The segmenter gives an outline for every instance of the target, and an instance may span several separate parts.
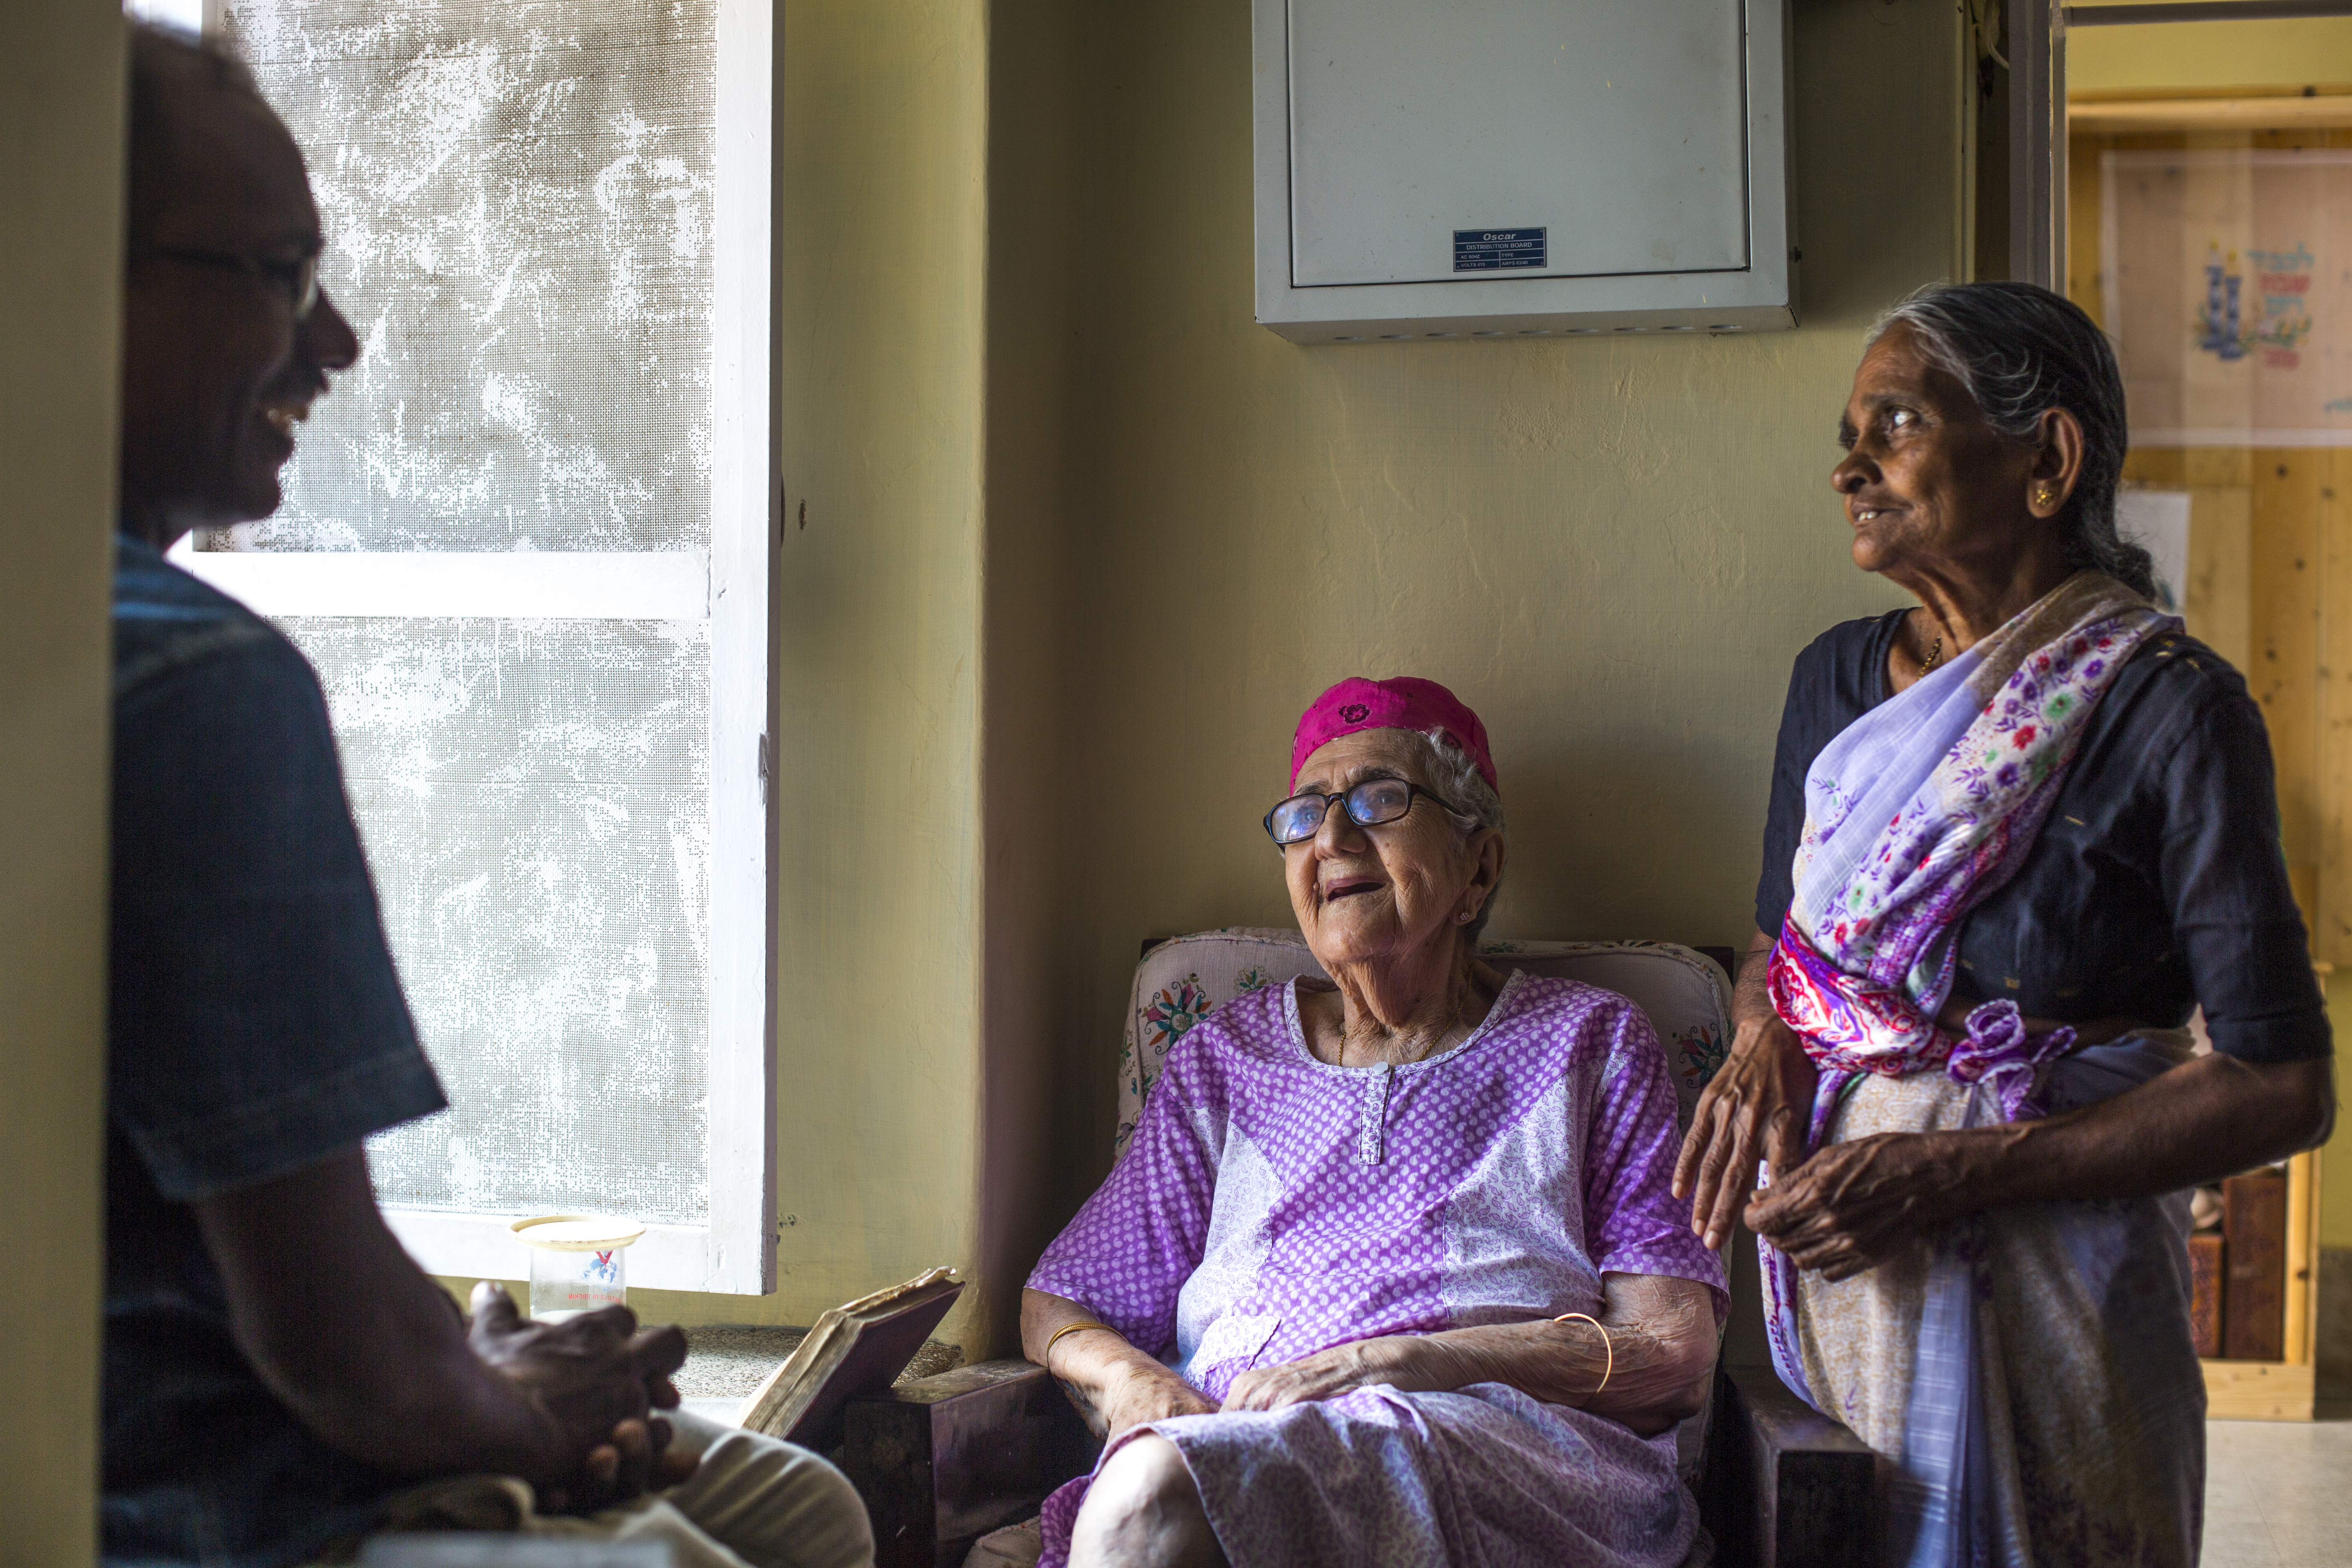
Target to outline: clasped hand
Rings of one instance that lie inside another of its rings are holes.
[[[1223,1408],[1228,1411],[1267,1411],[1292,1405],[1330,1399],[1370,1386],[1388,1386],[1402,1392],[1444,1392],[1460,1385],[1449,1373],[1437,1342],[1421,1335],[1391,1335],[1338,1345],[1286,1363],[1244,1371],[1231,1385]]]
[[[1962,1184],[1948,1138],[1936,1133],[1887,1133],[1830,1145],[1815,1152],[1787,1178],[1776,1177],[1773,1188],[1757,1194],[1744,1215],[1750,1229],[1804,1269],[1821,1271],[1831,1280],[1844,1279],[1874,1267],[1919,1237],[1925,1227],[1955,1216],[1951,1198]]]
[[[1677,1163],[1673,1191],[1692,1202],[1693,1229],[1717,1251],[1727,1242],[1735,1215],[1802,1268],[1822,1270],[1831,1279],[1847,1279],[1881,1262],[1927,1225],[1951,1217],[1964,1184],[1951,1140],[1940,1134],[1884,1134],[1832,1144],[1808,1155],[1804,1144],[1818,1077],[1795,1034],[1775,1016],[1744,1022],[1732,1050],[1702,1095]],[[1773,1185],[1765,1192],[1752,1188],[1759,1161],[1769,1163]]]
[[[1267,1411],[1296,1404],[1331,1399],[1364,1387],[1384,1385],[1404,1392],[1443,1391],[1457,1385],[1447,1377],[1433,1342],[1423,1336],[1397,1334],[1336,1346],[1286,1363],[1244,1371],[1234,1380],[1222,1406],[1162,1366],[1139,1364],[1128,1368],[1108,1391],[1099,1406],[1108,1436],[1149,1422],[1180,1415],[1239,1411]]]
[[[681,1400],[670,1378],[686,1358],[685,1336],[675,1325],[640,1330],[634,1313],[622,1305],[605,1308],[555,1324],[525,1320],[502,1287],[485,1280],[474,1288],[467,1339],[481,1362],[507,1375],[542,1416],[556,1459],[547,1475],[530,1477],[546,1512],[588,1512],[685,1479],[696,1467],[693,1456],[669,1452],[672,1427],[651,1411],[677,1407]]]

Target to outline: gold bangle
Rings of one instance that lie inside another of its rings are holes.
[[[1100,1330],[1116,1333],[1108,1325],[1091,1321],[1084,1321],[1065,1325],[1049,1337],[1040,1354],[1039,1364],[1050,1372],[1050,1356],[1055,1344],[1064,1336],[1069,1333],[1090,1330]]]
[[[1563,1313],[1550,1321],[1555,1323],[1573,1320],[1580,1320],[1591,1324],[1602,1336],[1606,1356],[1603,1375],[1599,1384],[1586,1396],[1588,1400],[1598,1396],[1606,1386],[1613,1371],[1613,1344],[1606,1329],[1598,1321],[1588,1314],[1578,1312]]]

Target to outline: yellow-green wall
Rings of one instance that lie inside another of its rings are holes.
[[[966,1262],[972,1255],[979,911],[979,576],[982,518],[985,7],[981,0],[821,1],[783,6],[778,173],[782,476],[795,523],[784,538],[775,612],[781,640],[779,1058],[780,1304],[800,1304],[786,1321],[936,1264]]]
[[[645,1314],[689,1321],[808,1322],[819,1310],[940,1263],[971,1266],[976,1253],[981,910],[981,742],[988,9],[982,0],[798,0],[781,8],[777,182],[782,467],[788,517],[776,584],[781,722],[774,789],[783,816],[778,868],[779,1292],[764,1300],[634,1291]]]
[[[2067,87],[2070,93],[2200,91],[2234,88],[2276,89],[2352,84],[2352,17],[2335,17],[2075,27],[2066,37]]]
[[[1078,212],[1103,246],[1080,270],[1055,700],[1072,730],[1063,765],[1056,1172],[1065,1213],[1108,1165],[1112,1046],[1140,939],[1224,923],[1289,923],[1288,903],[1257,819],[1285,786],[1290,726],[1307,699],[1341,676],[1416,673],[1451,685],[1488,723],[1511,823],[1511,872],[1492,928],[1498,934],[1745,942],[1774,733],[1791,658],[1825,626],[1895,604],[1892,591],[1847,564],[1845,527],[1828,487],[1836,426],[1864,331],[1879,310],[1918,283],[1952,275],[1958,248],[1959,43],[1954,9],[1915,0],[1810,0],[1792,8],[1801,330],[1741,340],[1668,339],[1293,346],[1253,323],[1249,7],[1156,1],[1097,9],[1088,20],[1090,149]]]
[[[102,1114],[109,639],[106,606],[112,524],[120,247],[121,62],[120,14],[113,0],[74,0],[12,15],[0,72],[0,196],[9,237],[0,248],[0,473],[6,476],[7,570],[0,573],[0,1186],[10,1213],[5,1268],[14,1311],[0,1345],[0,1378],[17,1416],[0,1426],[0,1565],[65,1568],[94,1559]]]
[[[805,1322],[825,1306],[938,1261],[973,1268],[982,1288],[950,1328],[975,1352],[1004,1349],[1021,1272],[1108,1164],[1115,1046],[1129,974],[1144,936],[1289,916],[1257,818],[1282,786],[1290,722],[1313,691],[1346,673],[1421,673],[1453,684],[1493,728],[1513,830],[1513,871],[1496,931],[1734,942],[1747,934],[1770,746],[1790,658],[1823,626],[1896,602],[1850,567],[1829,487],[1835,424],[1865,326],[1892,300],[1956,267],[1961,120],[1957,13],[1927,0],[1804,0],[1793,9],[1801,330],[1759,338],[1294,347],[1253,323],[1248,0],[807,0],[786,9],[780,192],[786,532],[781,570],[782,912],[781,1290],[767,1300],[633,1292],[643,1311],[684,1321]]]
[[[1066,1212],[1058,1192],[1076,1153],[1055,1139],[1056,1073],[1070,1054],[1061,1048],[1060,988],[1066,963],[1066,883],[1081,848],[1067,840],[1074,758],[1097,746],[1089,717],[1063,701],[1066,661],[1080,655],[1062,635],[1076,582],[1065,571],[1084,470],[1082,339],[1096,327],[1081,282],[1096,230],[1087,190],[1099,176],[1096,141],[1097,41],[1086,28],[1099,6],[1084,0],[994,0],[991,7],[984,706],[982,787],[984,802],[981,1163],[975,1177],[984,1314],[972,1321],[993,1349],[1013,1347],[1018,1284]],[[1101,1039],[1101,1025],[1077,1037]]]

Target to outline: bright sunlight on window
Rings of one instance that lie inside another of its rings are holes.
[[[387,6],[353,0],[222,0],[218,21],[306,151],[329,241],[320,279],[355,327],[363,352],[306,426],[275,517],[196,539],[185,563],[277,621],[320,669],[399,967],[425,1042],[457,1109],[378,1137],[370,1151],[389,1218],[421,1261],[438,1273],[514,1274],[510,1218],[571,1209],[629,1215],[652,1227],[632,1256],[632,1283],[732,1292],[767,1289],[772,1096],[765,1034],[766,874],[762,803],[767,682],[769,7],[733,0],[621,0],[593,6],[457,0]]]

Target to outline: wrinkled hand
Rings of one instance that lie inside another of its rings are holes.
[[[485,1280],[475,1287],[467,1338],[477,1356],[514,1381],[547,1419],[554,1448],[568,1468],[545,1476],[530,1477],[549,1511],[593,1511],[691,1473],[690,1458],[667,1454],[671,1427],[649,1411],[677,1406],[680,1399],[670,1378],[687,1356],[684,1335],[675,1325],[640,1331],[628,1308],[613,1306],[555,1324],[524,1320],[503,1288]]]
[[[1892,1133],[1827,1145],[1786,1179],[1780,1178],[1747,1209],[1746,1221],[1758,1235],[1787,1255],[1801,1268],[1822,1271],[1832,1281],[1848,1278],[1880,1263],[1930,1226],[1953,1217],[1963,1207],[1953,1200],[1968,1184],[1952,1139],[1937,1133]]]
[[[1703,1092],[1677,1160],[1673,1186],[1675,1196],[1691,1201],[1693,1228],[1711,1249],[1720,1250],[1731,1236],[1734,1219],[1752,1194],[1759,1159],[1769,1162],[1776,1188],[1801,1167],[1818,1075],[1796,1034],[1775,1016],[1742,1022],[1727,1057]]]
[[[1295,1404],[1331,1399],[1367,1386],[1386,1385],[1405,1392],[1444,1392],[1459,1385],[1435,1343],[1422,1335],[1398,1335],[1370,1339],[1330,1348],[1290,1363],[1246,1371],[1233,1383],[1223,1408],[1227,1411],[1266,1411]]]
[[[1172,1372],[1156,1363],[1122,1368],[1094,1402],[1094,1408],[1105,1428],[1099,1435],[1108,1439],[1135,1426],[1173,1416],[1214,1413],[1216,1405]]]

